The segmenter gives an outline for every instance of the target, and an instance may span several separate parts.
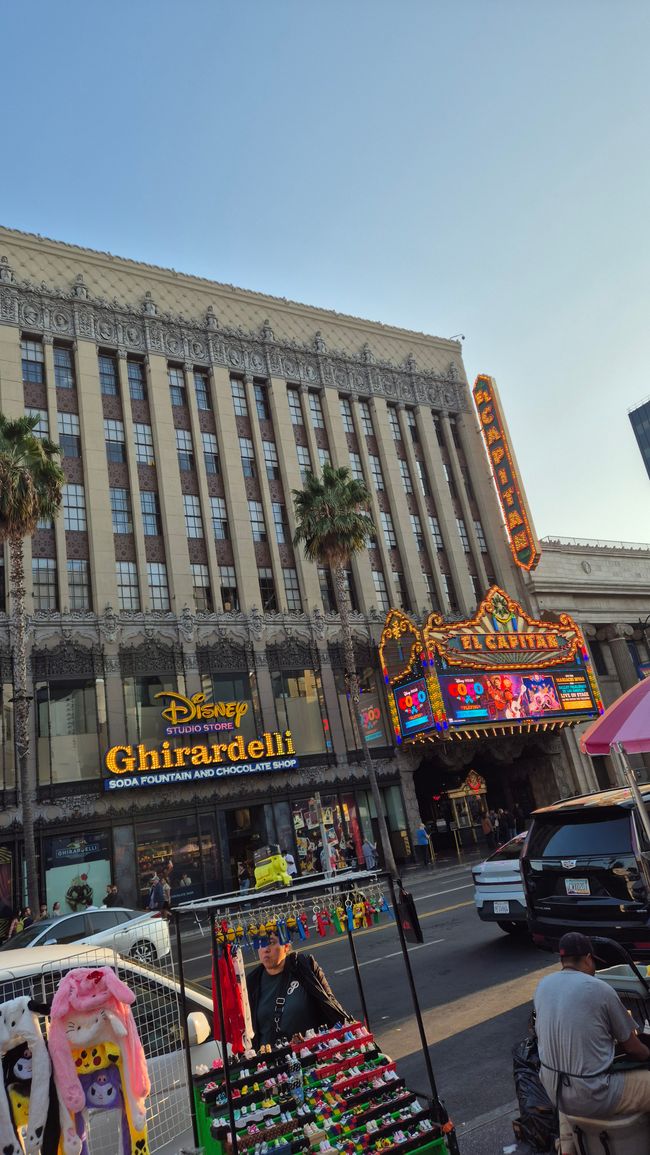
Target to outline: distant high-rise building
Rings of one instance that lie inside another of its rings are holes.
[[[636,439],[649,477],[650,477],[650,398],[634,409],[629,411],[629,416]]]

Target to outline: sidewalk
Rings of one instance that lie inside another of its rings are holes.
[[[517,1143],[512,1127],[512,1121],[519,1113],[517,1101],[514,1100],[480,1117],[460,1126],[457,1133],[461,1155],[504,1155],[536,1155],[528,1144]]]

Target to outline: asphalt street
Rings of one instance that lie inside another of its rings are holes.
[[[470,867],[433,868],[427,877],[420,875],[409,886],[416,900],[425,941],[408,949],[422,1010],[438,1090],[458,1126],[470,1123],[491,1112],[511,1105],[515,1096],[512,1075],[511,1047],[524,1036],[537,981],[557,964],[552,957],[536,950],[526,938],[516,938],[480,921],[475,911]],[[378,926],[355,932],[371,1027],[387,1053],[398,1061],[398,1069],[413,1090],[427,1092],[428,1085],[395,923],[384,918]],[[346,936],[321,939],[314,932],[301,949],[313,951],[341,1002],[354,1015],[362,1014]],[[187,978],[210,988],[210,962],[207,938],[193,935],[187,939],[184,953]]]

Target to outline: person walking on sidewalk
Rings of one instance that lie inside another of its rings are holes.
[[[486,811],[483,811],[481,818],[481,826],[483,834],[485,837],[488,850],[492,853],[496,848],[496,840],[493,826],[490,814]]]
[[[429,867],[431,860],[431,852],[430,839],[425,824],[421,822],[416,832],[416,847],[418,856],[422,867]]]
[[[560,1125],[560,1152],[564,1155],[575,1155],[575,1143],[566,1114],[603,1119],[622,1114],[650,1111],[650,1069],[614,1072],[612,1066],[616,1042],[634,1061],[647,1062],[650,1058],[650,1051],[637,1036],[634,1023],[614,989],[596,977],[594,948],[589,938],[578,932],[567,932],[559,941],[561,970],[542,979],[537,987],[534,1000],[540,1063],[540,1078],[552,1102],[558,1105]]]

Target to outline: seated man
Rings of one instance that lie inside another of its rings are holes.
[[[610,1072],[617,1042],[632,1059],[643,1061],[650,1059],[650,1051],[637,1037],[634,1023],[614,990],[596,977],[595,958],[591,940],[579,932],[569,932],[559,940],[561,971],[544,977],[538,985],[534,1001],[541,1068],[540,1078],[552,1102],[557,1103],[560,1115],[560,1150],[563,1155],[573,1155],[575,1149],[572,1132],[564,1114],[602,1118],[639,1111],[650,1111],[650,1069],[616,1073]]]

